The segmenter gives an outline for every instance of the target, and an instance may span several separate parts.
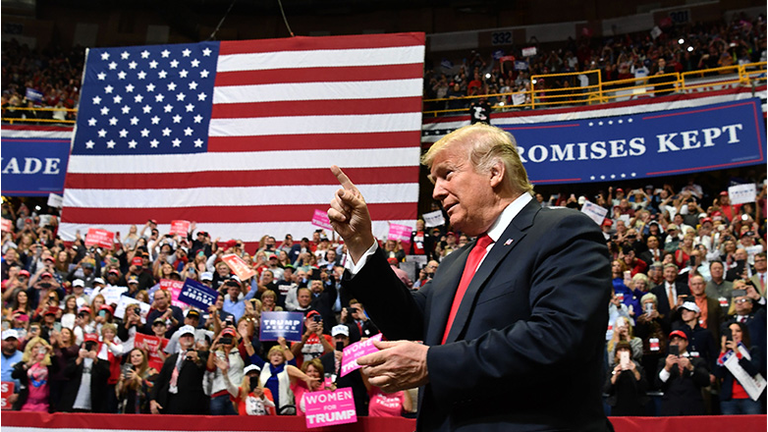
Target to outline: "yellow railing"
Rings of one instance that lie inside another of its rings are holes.
[[[70,124],[74,124],[76,120],[58,119],[49,119],[30,117],[32,118],[23,118],[7,117],[7,112],[21,112],[22,114],[26,111],[40,112],[51,111],[62,111],[66,113],[77,113],[77,109],[61,108],[40,108],[18,107],[9,108],[7,107],[2,109],[2,121],[12,124],[17,122],[22,124],[39,123],[49,123]]]
[[[530,109],[568,105],[589,105],[609,102],[616,99],[629,97],[709,88],[713,86],[735,85],[750,86],[766,84],[766,62],[744,64],[680,73],[673,73],[603,82],[600,70],[530,76],[530,90],[518,92],[450,98],[432,99],[424,100],[424,115],[435,116],[443,114],[465,112],[473,100],[484,98],[504,101],[493,105],[494,110],[517,109]],[[596,83],[584,87],[546,88],[547,84],[563,77],[572,77],[575,85],[577,75],[587,75],[588,79],[592,73],[597,77],[589,80]],[[434,105],[439,104],[447,105],[457,101],[464,101],[462,108],[435,109]],[[693,80],[708,77],[723,78],[699,82]],[[508,102],[515,100],[520,101],[523,96],[525,101],[515,104]]]

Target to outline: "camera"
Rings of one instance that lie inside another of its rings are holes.
[[[319,315],[314,315],[313,317],[313,321],[317,323],[320,323],[318,322],[322,321],[322,317]]]
[[[231,345],[232,343],[232,338],[230,337],[222,337],[221,339],[220,337],[219,343],[223,345]]]
[[[97,343],[93,341],[86,341],[84,345],[84,349],[88,350],[86,351],[91,351],[95,349],[97,345]]]

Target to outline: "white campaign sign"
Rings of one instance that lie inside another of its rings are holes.
[[[753,183],[749,184],[743,184],[729,187],[728,190],[729,197],[731,204],[738,204],[751,203],[756,201],[756,185]]]

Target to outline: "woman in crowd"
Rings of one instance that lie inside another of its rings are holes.
[[[54,266],[56,275],[63,281],[69,273],[69,266],[72,261],[69,255],[66,250],[60,250],[56,255],[55,262]]]
[[[615,321],[613,335],[607,346],[610,362],[609,367],[614,367],[613,359],[619,342],[624,341],[630,344],[633,359],[639,361],[642,359],[643,350],[641,339],[633,335],[633,328],[629,319],[623,316],[619,316]]]
[[[102,338],[102,343],[100,349],[100,354],[102,358],[106,357],[109,363],[110,375],[107,382],[108,386],[107,399],[106,403],[107,408],[107,412],[113,413],[117,411],[118,402],[116,397],[115,388],[119,380],[121,371],[120,367],[122,360],[123,351],[121,341],[116,337],[117,327],[114,323],[105,323],[100,330]]]
[[[612,261],[612,282],[615,293],[621,300],[621,302],[627,306],[629,310],[630,316],[635,316],[639,313],[640,306],[631,289],[627,285],[631,279],[628,278],[629,270],[625,264],[624,260],[619,259]]]
[[[752,395],[748,394],[741,382],[734,375],[731,368],[745,372],[748,380],[758,376],[762,361],[759,348],[751,344],[748,327],[742,322],[732,322],[724,332],[730,332],[730,337],[723,335],[721,339],[721,351],[717,362],[718,366],[716,373],[721,382],[720,399],[720,406],[722,414],[726,415],[747,414],[761,414],[761,405],[758,399],[759,395]],[[735,365],[730,367],[726,366],[725,359],[734,355],[737,360]]]
[[[270,389],[262,387],[259,376],[261,369],[255,365],[249,365],[243,369],[244,376],[239,387],[232,383],[228,373],[229,369],[229,364],[225,361],[217,357],[214,360],[227,386],[227,390],[232,397],[234,407],[239,415],[255,415],[259,416],[268,415],[276,415],[275,404]]]
[[[300,416],[305,415],[306,408],[305,397],[306,393],[324,390],[323,382],[324,376],[324,369],[321,361],[318,357],[309,361],[303,362],[301,369],[301,374],[297,373],[290,376],[290,388],[294,395],[296,404],[296,414]],[[336,390],[334,388],[328,390]]]
[[[623,340],[617,343],[613,362],[614,366],[606,381],[603,392],[609,395],[606,402],[611,408],[611,416],[639,416],[644,414],[644,405],[650,400],[646,394],[647,388],[647,382],[644,375],[642,366],[632,358],[632,349],[629,342]]]
[[[640,298],[650,291],[649,279],[647,275],[643,273],[638,273],[632,277],[629,287],[631,288],[636,298]]]
[[[296,412],[288,407],[294,406],[294,395],[290,387],[290,377],[298,375],[301,371],[295,367],[295,361],[290,349],[284,344],[273,346],[269,351],[267,356],[268,362],[258,359],[250,358],[257,361],[253,363],[261,367],[260,380],[262,386],[269,389],[273,396],[277,395],[276,405],[278,414],[282,415],[291,414]]]
[[[147,354],[144,350],[137,348],[133,348],[128,354],[126,362],[119,377],[116,389],[120,413],[143,414],[149,414],[149,393],[153,385],[153,376],[157,374],[156,370],[149,367]]]
[[[23,290],[20,290],[15,294],[13,303],[11,308],[15,313],[18,311],[27,315],[30,317],[32,316],[32,311],[27,292]]]
[[[70,329],[74,329],[75,323],[77,316],[77,300],[75,296],[70,294],[64,297],[63,307],[61,319],[62,327]]]
[[[655,381],[656,367],[666,351],[667,345],[667,336],[670,331],[668,324],[658,312],[658,300],[656,294],[648,293],[641,298],[643,313],[636,316],[636,326],[634,330],[636,336],[642,340],[643,352],[641,363],[651,385]]]
[[[276,305],[276,295],[274,291],[270,290],[265,290],[261,296],[262,307],[262,311],[266,312],[279,311],[283,311],[282,307]]]
[[[694,234],[686,234],[674,254],[674,259],[673,263],[677,265],[680,268],[686,267],[688,265],[690,258],[693,254],[694,248],[693,244],[695,236]]]
[[[21,361],[14,366],[11,378],[18,379],[21,385],[18,397],[13,410],[35,412],[48,412],[50,403],[50,391],[49,380],[53,373],[57,371],[58,363],[52,363],[51,358],[52,349],[50,344],[41,337],[33,337],[26,345]]]

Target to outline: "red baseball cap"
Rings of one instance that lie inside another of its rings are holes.
[[[686,340],[687,342],[688,338],[687,336],[683,331],[679,330],[674,330],[676,331],[672,331],[669,335],[669,339],[671,340],[673,336],[676,336]]]
[[[98,335],[94,333],[86,333],[83,338],[85,342],[91,341],[96,342],[98,342]]]

